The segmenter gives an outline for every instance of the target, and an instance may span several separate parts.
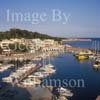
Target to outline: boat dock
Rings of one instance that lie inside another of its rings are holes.
[[[86,52],[92,52],[94,51],[87,48],[83,48],[71,47],[72,46],[69,47],[65,46],[65,51],[68,52],[74,53],[83,52],[83,51]]]
[[[40,66],[35,64],[29,64],[27,66],[27,64],[22,67],[18,69],[14,72],[11,74],[9,74],[11,75],[2,79],[4,82],[11,83],[15,83],[13,84],[18,83],[19,83],[29,76],[31,74],[36,71],[40,68]]]
[[[34,72],[38,70],[40,67],[36,65],[34,65],[36,66],[32,68],[25,72],[22,76],[18,78],[18,82],[21,82],[22,81]]]

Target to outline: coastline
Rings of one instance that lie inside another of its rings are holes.
[[[80,38],[69,38],[61,40],[64,42],[76,42],[74,41],[81,42],[91,42],[92,40],[92,39]]]

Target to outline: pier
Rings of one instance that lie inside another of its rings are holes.
[[[17,79],[18,80],[18,84],[19,83],[29,76],[31,74],[39,69],[40,67],[36,65],[36,66],[32,68],[25,72],[22,76]]]
[[[11,74],[9,74],[11,75],[2,79],[4,82],[15,84],[19,83],[25,79],[34,72],[38,70],[40,67],[40,65],[32,64],[27,65],[26,63],[26,65],[20,68]]]
[[[87,48],[80,48],[69,46],[71,47],[65,46],[65,51],[68,52],[73,53],[84,52],[82,51],[87,52],[92,52],[93,54],[93,50],[91,50]]]

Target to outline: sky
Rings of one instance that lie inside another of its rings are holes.
[[[64,37],[100,37],[100,0],[0,0],[0,31],[5,31],[10,29],[11,28],[16,28],[25,29],[31,31],[36,31],[41,33],[46,34],[53,36]],[[19,15],[18,19],[16,19],[16,14],[20,14]],[[38,23],[35,23],[36,22]]]

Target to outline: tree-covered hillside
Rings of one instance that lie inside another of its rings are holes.
[[[13,29],[8,30],[10,31],[0,32],[0,40],[14,38],[21,38],[30,39],[34,38],[47,39],[54,39],[58,41],[62,40],[61,39],[61,38],[49,36],[50,35],[43,34],[36,32],[34,32],[26,30],[17,29],[13,28]]]

